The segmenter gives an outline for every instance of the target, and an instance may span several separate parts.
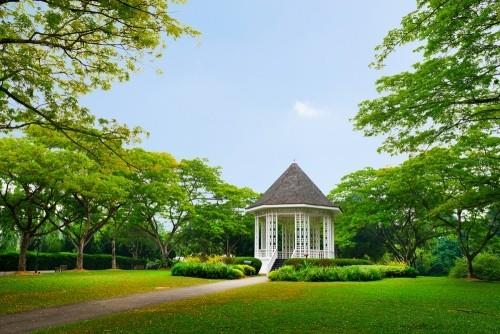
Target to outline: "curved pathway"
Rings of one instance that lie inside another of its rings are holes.
[[[198,285],[187,287],[132,295],[103,300],[91,301],[55,307],[40,309],[0,316],[0,333],[25,333],[37,329],[69,323],[88,319],[117,312],[121,312],[142,307],[189,298],[224,291],[229,289],[241,287],[267,282],[267,277],[260,276],[255,277]]]

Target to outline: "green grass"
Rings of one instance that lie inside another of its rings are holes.
[[[272,282],[192,299],[169,303],[42,331],[44,333],[97,333],[101,332],[126,333],[253,333],[321,333],[325,332],[350,333],[500,333],[500,283],[469,282],[464,280],[433,277],[419,278],[415,279],[407,278],[388,279],[374,282],[339,282],[317,283],[295,282]]]
[[[171,276],[169,271],[156,271],[136,270],[132,271],[112,270],[103,270],[99,271],[68,272],[49,274],[18,276],[0,276],[0,314],[19,312],[39,308],[73,303],[82,301],[102,299],[136,293],[180,287],[209,282],[210,280],[196,278],[178,277]]]

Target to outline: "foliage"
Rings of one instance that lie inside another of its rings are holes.
[[[221,263],[229,265],[244,265],[242,266],[248,265],[252,267],[255,271],[255,273],[258,273],[263,263],[259,259],[252,257],[231,257],[216,255],[207,256],[201,255],[203,256],[192,256],[184,257],[182,261],[186,263],[201,263],[212,264]]]
[[[490,254],[479,254],[476,260],[473,264],[475,274],[479,279],[489,281],[500,281],[500,257]],[[463,259],[457,259],[454,266],[451,270],[449,276],[455,278],[466,278],[468,273],[466,261]]]
[[[134,294],[189,286],[202,283],[210,283],[203,279],[184,277],[172,277],[168,271],[128,270],[96,270],[79,272],[69,271],[58,273],[35,275],[16,275],[0,276],[0,314],[11,313],[81,302],[104,299]]]
[[[157,270],[163,267],[164,266],[161,259],[155,259],[146,262],[145,269],[152,270],[150,269]]]
[[[329,193],[329,197],[343,208],[344,214],[338,218],[339,233],[344,233],[353,237],[358,233],[359,229],[364,228],[372,229],[382,239],[385,246],[397,259],[415,265],[417,248],[424,246],[428,241],[441,233],[436,227],[438,220],[429,215],[426,207],[422,201],[422,194],[426,191],[428,186],[418,178],[414,177],[411,170],[402,166],[396,167],[388,167],[376,170],[368,168],[355,172],[343,177],[341,183]]]
[[[206,202],[197,206],[188,222],[180,233],[179,240],[185,253],[218,254],[225,254],[229,256],[237,254],[250,254],[254,249],[248,249],[248,245],[253,246],[253,238],[254,220],[252,214],[246,214],[243,209],[256,200],[257,194],[249,188],[239,188],[220,181],[214,189],[214,200]]]
[[[404,167],[420,178],[428,186],[422,197],[422,201],[430,215],[436,218],[442,226],[455,235],[461,252],[468,262],[469,276],[474,277],[472,262],[476,256],[499,237],[500,227],[500,171],[498,163],[500,156],[500,139],[491,137],[476,132],[474,137],[460,139],[457,144],[449,148],[434,148],[404,163]]]
[[[37,257],[35,252],[27,252],[27,270],[34,270],[37,262],[38,262],[38,270],[54,270],[55,267],[62,265],[66,265],[68,269],[75,269],[76,259],[77,255],[74,253],[68,253],[64,252],[58,253],[39,253]],[[107,254],[84,254],[85,268],[92,270],[107,269],[111,269],[111,255]],[[5,253],[0,255],[0,271],[13,271],[17,270],[17,265],[19,254],[17,253]],[[119,269],[132,269],[136,265],[145,265],[147,261],[140,259],[134,259],[129,257],[117,256],[117,261]]]
[[[256,275],[256,271],[255,268],[249,265],[243,264],[236,264],[238,265],[234,265],[234,268],[238,269],[242,272],[243,272],[245,276],[251,276]]]
[[[130,1],[7,1],[0,1],[0,46],[3,54],[0,60],[0,130],[12,130],[35,124],[62,131],[71,139],[73,135],[97,138],[103,143],[121,137],[129,137],[134,131],[102,119],[96,120],[88,110],[80,105],[78,98],[96,89],[109,89],[114,81],[127,81],[130,74],[137,70],[137,64],[146,58],[151,60],[159,57],[166,44],[164,38],[177,38],[185,35],[196,36],[198,32],[168,15],[169,2],[160,0]],[[92,152],[90,148],[76,138],[71,140]]]
[[[241,278],[245,276],[243,271],[232,265],[227,265],[223,263],[213,263],[211,264],[207,263],[179,262],[172,267],[171,272],[173,276],[179,276],[198,277],[202,278],[225,279],[234,279]]]
[[[26,138],[1,138],[0,143],[0,219],[2,226],[2,230],[14,230],[18,233],[20,241],[20,254],[18,268],[21,271],[25,270],[26,263],[25,254],[33,238],[43,236],[59,228],[63,228],[68,223],[55,220],[56,210],[62,203],[69,185],[87,168],[91,165],[91,161],[81,154],[65,150],[53,150],[46,146]]]
[[[374,267],[379,270],[380,270],[383,276],[383,277],[392,278],[403,277],[414,278],[417,276],[417,272],[413,267],[405,265],[375,265]]]
[[[285,260],[284,264],[296,267],[304,266],[305,262],[306,263],[311,266],[329,267],[332,266],[342,266],[363,265],[371,265],[372,263],[371,261],[364,259],[349,259],[345,258],[325,259],[311,259],[293,258]]]
[[[383,278],[384,272],[377,266],[355,266],[342,267],[330,266],[323,267],[315,266],[298,268],[293,266],[285,266],[277,270],[273,271],[268,275],[270,280],[275,281],[299,281],[316,282],[339,281],[368,281],[379,280]]]
[[[253,257],[224,257],[224,262],[228,264],[247,264],[251,266],[255,269],[256,273],[260,273],[259,272],[261,268],[262,264],[261,260],[258,259]]]
[[[423,57],[422,61],[414,64],[412,70],[380,78],[377,82],[377,89],[383,96],[370,100],[363,101],[360,105],[360,109],[354,120],[356,128],[364,131],[367,136],[388,135],[381,149],[391,152],[411,152],[426,148],[436,143],[450,143],[459,138],[469,136],[471,131],[479,130],[485,133],[491,133],[499,130],[498,118],[500,97],[500,83],[498,77],[498,70],[500,55],[498,44],[500,33],[498,29],[498,2],[493,0],[446,1],[419,0],[417,9],[404,17],[401,22],[401,27],[389,31],[381,45],[377,47],[378,54],[375,65],[381,67],[388,56],[402,45],[416,43],[415,51],[421,53]]]
[[[419,273],[425,275],[447,275],[454,264],[456,259],[460,257],[461,254],[458,246],[458,242],[450,237],[445,238],[439,238],[431,243],[431,247],[428,249],[423,249],[420,253],[417,259],[417,268]]]
[[[223,332],[258,333],[322,333],[326,332],[345,333],[454,333],[458,334],[479,333],[496,333],[500,327],[500,319],[497,315],[500,308],[500,291],[498,283],[470,282],[439,277],[422,277],[417,279],[394,279],[369,282],[326,282],[322,283],[292,282],[275,282],[236,289],[203,297],[167,303],[143,310],[120,313],[41,331],[45,333],[73,334],[85,331],[94,333],[113,332],[138,332],[150,334],[164,331],[168,327],[184,333],[219,333]]]

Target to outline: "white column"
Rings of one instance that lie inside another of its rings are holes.
[[[259,238],[259,220],[257,214],[255,217],[255,224],[254,243],[254,257],[258,257],[259,256],[258,252],[260,247]]]
[[[278,218],[277,213],[267,213],[266,216],[266,256],[271,257],[273,253],[278,247]]]
[[[329,216],[324,216],[323,219],[323,245],[325,256],[326,258],[330,258],[332,257],[331,252],[332,247],[331,242],[332,233],[331,228],[331,221]]]
[[[334,259],[335,257],[335,228],[334,219],[332,220],[331,218],[332,239],[331,237],[332,251],[332,255]]]
[[[310,255],[310,219],[309,214],[304,214],[304,235],[305,237],[304,253],[307,253],[309,257]]]

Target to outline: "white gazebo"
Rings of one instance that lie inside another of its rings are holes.
[[[267,273],[273,269],[281,266],[285,259],[292,258],[335,258],[334,229],[334,217],[341,212],[339,207],[330,202],[321,191],[302,170],[296,163],[292,163],[289,167],[255,203],[247,208],[247,212],[252,212],[255,216],[255,257],[262,261],[262,267],[260,273]]]

